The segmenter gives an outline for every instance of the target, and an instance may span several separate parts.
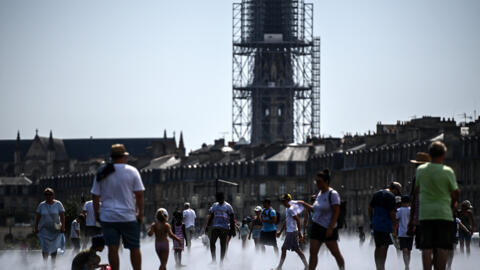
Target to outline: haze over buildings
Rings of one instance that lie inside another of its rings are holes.
[[[6,0],[0,2],[0,115],[0,138],[14,139],[18,129],[24,138],[33,138],[37,127],[43,135],[52,130],[57,138],[161,137],[165,128],[169,131],[184,132],[187,149],[195,149],[227,132],[226,139],[230,140],[231,122],[232,1],[219,0],[203,1],[144,1],[137,3],[126,1],[22,1]],[[480,75],[480,36],[480,2],[475,0],[455,1],[444,0],[406,1],[354,0],[347,1],[315,0],[314,35],[322,37],[321,66],[322,111],[321,128],[323,135],[340,136],[347,132],[365,132],[378,121],[391,122],[413,116],[432,115],[461,118],[458,114],[465,112],[471,115],[480,108]]]

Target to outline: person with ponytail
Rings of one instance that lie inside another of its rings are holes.
[[[336,261],[339,269],[345,269],[344,263],[344,259],[340,251],[337,243],[338,239],[337,221],[340,213],[340,197],[337,191],[329,187],[330,177],[330,173],[328,169],[318,172],[316,178],[316,184],[319,192],[313,205],[300,201],[309,211],[313,211],[312,222],[312,226],[310,238],[310,247],[309,270],[315,270],[318,262],[318,251],[324,242]]]

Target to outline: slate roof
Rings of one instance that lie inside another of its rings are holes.
[[[283,150],[271,157],[267,159],[267,161],[272,162],[304,162],[308,160],[310,152],[310,147],[308,146],[288,145],[290,146],[285,147]]]
[[[347,151],[346,149],[347,153],[349,151],[355,151],[359,150],[366,149],[366,145],[367,147],[366,143],[365,143],[358,145],[354,147],[350,148]]]
[[[16,147],[16,140],[0,140],[0,162],[13,162],[14,160],[14,155]],[[21,140],[20,143],[20,147],[24,153],[27,151],[31,144],[32,144],[33,140]]]
[[[32,181],[31,180],[24,176],[19,176],[17,177],[0,177],[0,186],[13,185],[31,185],[32,183]]]
[[[39,157],[46,158],[46,156],[49,146],[49,138],[45,137],[38,137],[37,141],[37,137],[33,140],[32,145],[36,146],[34,147],[30,147],[28,150],[27,154],[25,156],[26,159],[31,158]],[[53,142],[53,147],[55,151],[55,160],[68,160],[68,156],[65,150],[65,147],[62,140],[60,139],[52,138]]]
[[[53,139],[63,141],[64,148],[70,159],[74,159],[84,161],[93,158],[102,158],[109,155],[111,144],[120,143],[124,144],[130,154],[134,156],[143,156],[148,154],[148,149],[154,141],[164,141],[168,143],[176,142],[174,138],[115,138],[97,139],[94,138],[90,139]],[[16,140],[0,140],[0,162],[13,162],[16,145]],[[34,140],[22,140],[19,142],[23,153],[23,157],[25,157],[26,153],[32,144]],[[48,145],[48,137],[47,140],[47,147]]]
[[[151,160],[149,165],[143,168],[142,170],[162,169],[164,169],[177,165],[181,163],[181,159],[180,158],[176,158],[175,155],[166,155],[161,157]]]

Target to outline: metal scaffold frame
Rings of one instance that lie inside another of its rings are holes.
[[[293,84],[286,86],[294,91],[293,104],[293,113],[294,141],[298,143],[305,143],[308,137],[320,137],[320,39],[313,36],[313,3],[304,3],[304,0],[281,1],[290,5],[288,9],[289,14],[284,15],[290,18],[288,28],[291,35],[275,45],[279,53],[288,55],[289,62],[284,64],[289,66],[289,70],[293,70],[291,75]],[[254,90],[266,87],[255,82],[255,59],[263,54],[269,44],[265,42],[258,41],[253,27],[256,23],[258,30],[258,21],[264,12],[266,0],[244,0],[233,4],[232,21],[232,39],[233,43],[232,54],[232,138],[234,142],[243,139],[249,143],[252,130],[252,94]]]

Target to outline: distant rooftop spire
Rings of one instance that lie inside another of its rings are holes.
[[[55,150],[54,145],[52,130],[50,130],[49,141],[48,146],[48,150]]]
[[[20,148],[20,132],[18,129],[17,133],[16,144],[16,149],[19,150]]]
[[[164,136],[163,134],[164,139],[167,139],[167,132],[165,128],[164,131]]]
[[[184,148],[183,132],[183,131],[180,132],[179,147],[180,149]]]

